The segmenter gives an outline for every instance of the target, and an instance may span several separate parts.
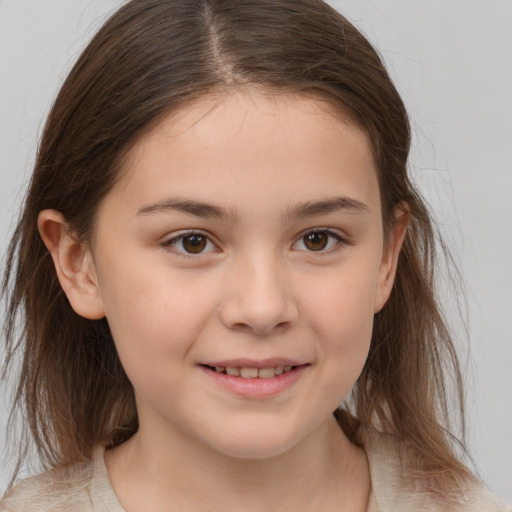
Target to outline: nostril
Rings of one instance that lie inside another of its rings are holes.
[[[247,324],[243,323],[242,323],[234,323],[232,327],[233,329],[241,331],[248,331],[253,329]]]
[[[232,329],[240,332],[251,333],[255,333],[261,335],[266,335],[276,331],[281,331],[287,328],[290,322],[284,321],[278,323],[274,325],[264,327],[241,322],[233,324],[231,327]]]

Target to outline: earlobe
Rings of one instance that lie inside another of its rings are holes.
[[[408,206],[401,203],[395,207],[394,214],[394,223],[388,236],[387,242],[384,248],[379,274],[375,297],[374,310],[375,313],[379,312],[384,306],[390,295],[392,290],[397,268],[399,256],[406,234],[410,215]]]
[[[94,266],[89,249],[71,232],[63,215],[55,210],[44,210],[39,213],[38,220],[38,228],[43,241],[52,257],[60,284],[75,312],[81,316],[90,319],[99,319],[105,316]]]

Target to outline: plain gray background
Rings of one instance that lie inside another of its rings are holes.
[[[408,107],[414,131],[414,143],[411,161],[412,174],[432,206],[466,279],[471,353],[468,374],[468,406],[470,429],[470,450],[484,479],[493,490],[512,503],[512,397],[512,226],[512,1],[506,0],[331,0],[333,5],[360,28],[379,49]],[[109,13],[123,2],[117,0],[0,0],[0,252],[4,253],[16,210],[29,176],[44,118],[60,84],[82,48]],[[4,446],[6,410],[0,403],[0,445]],[[0,461],[0,494],[6,483],[9,467]],[[466,360],[467,349],[461,341],[462,360]]]

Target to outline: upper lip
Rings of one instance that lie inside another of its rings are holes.
[[[288,358],[276,357],[274,358],[259,359],[259,360],[247,358],[241,358],[225,360],[219,360],[200,363],[206,366],[216,367],[249,368],[256,368],[260,369],[285,366],[300,366],[307,363]]]

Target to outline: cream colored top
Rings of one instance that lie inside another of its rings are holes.
[[[55,469],[20,482],[0,503],[0,512],[126,512],[118,500],[110,483],[104,459],[104,449],[100,447],[95,450],[92,462]],[[365,436],[365,449],[369,463],[372,488],[368,512],[512,512],[512,508],[488,491],[484,486],[474,485],[468,488],[466,493],[457,505],[447,508],[446,504],[435,501],[427,494],[418,489],[417,482],[411,479],[403,469],[399,455],[399,443],[392,438],[374,432]]]
[[[58,468],[27,479],[20,482],[4,499],[0,504],[0,511],[33,512],[69,512],[126,512],[119,502],[110,483],[104,459],[104,447],[98,447],[95,451],[91,462]]]

